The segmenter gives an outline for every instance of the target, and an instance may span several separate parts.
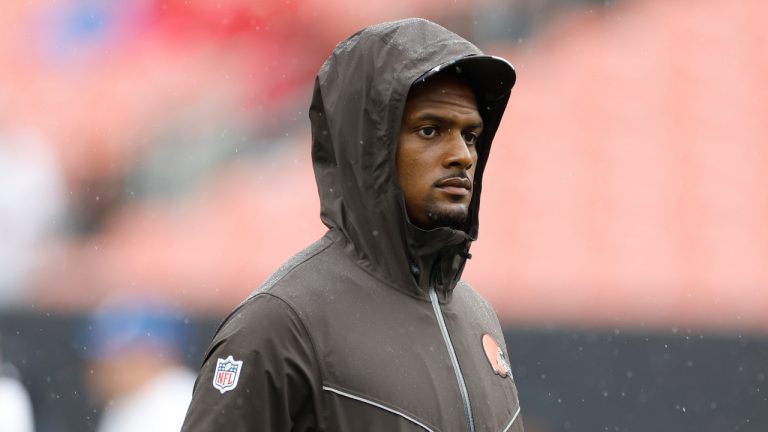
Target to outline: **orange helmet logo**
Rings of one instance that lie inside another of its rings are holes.
[[[494,339],[488,334],[484,334],[482,337],[482,343],[484,351],[491,367],[495,374],[499,375],[502,379],[511,376],[511,369],[509,364],[505,357],[504,353]]]

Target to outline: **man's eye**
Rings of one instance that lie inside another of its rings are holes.
[[[471,132],[466,132],[462,135],[464,135],[464,139],[467,144],[475,144],[478,138],[478,134]]]
[[[424,138],[433,138],[436,134],[436,129],[433,127],[424,127],[418,130],[419,137],[420,136]]]

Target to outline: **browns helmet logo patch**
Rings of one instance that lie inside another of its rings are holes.
[[[509,364],[505,357],[504,353],[494,339],[488,334],[484,334],[482,337],[482,345],[487,358],[493,371],[502,378],[505,378],[511,375],[511,369]]]

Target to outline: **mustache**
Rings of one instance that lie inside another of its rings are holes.
[[[473,179],[469,177],[468,173],[465,171],[459,171],[446,175],[436,180],[434,183],[435,186],[438,186],[444,182],[453,179],[457,179],[466,180],[473,188],[474,184]]]

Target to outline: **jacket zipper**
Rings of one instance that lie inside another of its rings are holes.
[[[457,380],[463,403],[468,432],[474,432],[474,425],[469,398],[464,379],[459,366],[458,360],[445,323],[435,289],[432,287],[429,291],[430,298],[437,321],[451,360]]]

